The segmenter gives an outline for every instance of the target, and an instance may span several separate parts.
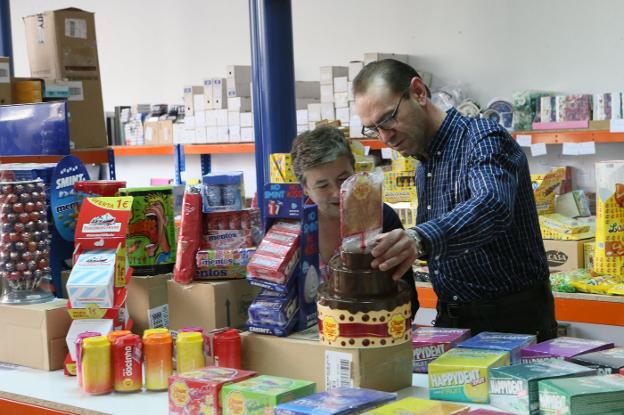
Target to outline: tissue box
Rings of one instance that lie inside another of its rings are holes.
[[[290,153],[274,153],[270,155],[269,164],[270,179],[271,183],[299,183],[292,169],[292,159]]]
[[[521,352],[522,363],[529,363],[535,361],[553,358],[568,360],[577,355],[613,348],[613,343],[609,343],[597,340],[591,340],[568,337],[562,337],[550,340],[523,348]]]
[[[412,330],[413,360],[413,371],[416,373],[427,373],[428,364],[449,350],[456,346],[456,344],[466,339],[470,336],[470,329],[456,329],[433,327],[423,327]]]
[[[607,350],[584,354],[571,358],[570,361],[597,370],[597,374],[602,375],[606,375],[614,373],[619,373],[622,368],[624,368],[624,348],[613,348]]]
[[[489,377],[488,370],[492,368],[509,365],[509,353],[467,349],[452,349],[434,361],[429,364],[429,395],[430,399],[480,403],[486,403],[490,400],[488,394],[489,386]]]
[[[196,279],[201,280],[213,280],[237,278],[246,278],[246,268],[251,258],[256,251],[254,248],[239,248],[241,249],[207,250],[199,250],[196,255],[196,264],[197,266]]]
[[[67,289],[69,298],[74,308],[85,308],[94,304],[101,308],[109,308],[113,307],[114,299],[114,294],[113,290],[115,277],[116,251],[109,249],[104,250],[97,250],[84,252],[79,255],[73,267],[67,283]]]
[[[313,394],[316,388],[314,382],[262,375],[241,382],[227,385],[222,388],[221,393],[221,401],[223,408],[223,415],[236,415],[240,414],[251,415],[264,415],[273,413],[274,407],[282,403]]]
[[[463,405],[440,402],[409,397],[395,402],[390,403],[369,411],[364,412],[364,415],[445,415],[463,414],[468,413],[469,407]]]
[[[619,414],[624,413],[624,377],[619,375],[609,375],[575,378],[544,380],[539,382],[539,393],[540,413],[561,415],[592,414]]]
[[[459,348],[477,349],[497,351],[504,351],[509,353],[511,364],[517,364],[521,362],[521,357],[520,353],[522,348],[536,343],[536,336],[532,335],[513,334],[490,332],[482,332],[473,337],[458,344]]]
[[[354,413],[358,413],[369,408],[377,406],[389,401],[396,399],[396,394],[367,389],[340,387],[328,391],[319,393],[278,405],[275,409],[275,415],[345,415]]]
[[[595,374],[595,371],[586,367],[564,361],[552,359],[553,360],[491,369],[489,390],[490,396],[490,404],[495,407],[515,413],[524,414],[539,414],[539,399],[538,382],[542,380],[562,377],[589,376]]]

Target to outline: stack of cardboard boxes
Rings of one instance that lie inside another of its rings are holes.
[[[105,147],[107,143],[97,47],[94,14],[75,8],[68,8],[25,17],[26,34],[28,54],[32,76],[44,80],[44,98],[48,90],[63,89],[68,104],[70,139],[76,149]]]

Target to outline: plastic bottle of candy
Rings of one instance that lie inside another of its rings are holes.
[[[215,363],[217,366],[237,369],[241,369],[241,339],[238,330],[234,329],[229,329],[214,335],[214,351]]]
[[[82,368],[82,388],[85,392],[96,395],[110,393],[113,389],[111,357],[111,345],[108,339],[104,336],[88,337],[83,340],[81,360]]]
[[[97,332],[90,332],[88,331],[78,334],[77,338],[75,342],[76,352],[76,374],[79,386],[82,387],[82,366],[81,362],[82,358],[82,351],[83,339],[91,337],[101,336],[101,333]]]
[[[145,368],[145,385],[147,390],[158,391],[168,389],[168,377],[172,374],[173,370],[172,354],[173,344],[171,336],[168,332],[155,332],[144,335],[143,345]]]
[[[129,333],[123,336],[118,336],[113,340],[112,345],[113,375],[113,384],[115,392],[133,392],[140,391],[143,383],[142,374],[142,344],[141,339],[138,335]]]
[[[177,334],[176,343],[176,351],[177,373],[181,374],[186,372],[205,367],[204,346],[204,341],[202,333],[194,332],[181,332]]]

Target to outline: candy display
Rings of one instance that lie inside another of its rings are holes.
[[[176,250],[173,196],[173,188],[169,186],[157,186],[159,187],[136,188],[123,188],[119,190],[120,195],[133,196],[132,211],[132,216],[129,223],[127,241],[127,247],[129,263],[133,268],[136,275],[153,275],[171,272],[175,263],[175,254]]]
[[[539,401],[541,414],[573,415],[582,414],[619,414],[624,413],[624,377],[619,375],[609,375],[605,376],[598,376],[545,380],[539,382]]]
[[[176,372],[181,374],[201,368],[206,366],[204,351],[204,338],[202,332],[179,332],[176,338]]]
[[[434,327],[420,327],[412,330],[413,360],[413,371],[416,373],[427,373],[428,364],[470,336],[470,329],[457,329]]]
[[[392,269],[386,272],[371,268],[372,254],[349,253],[342,251],[340,255],[331,259],[328,265],[330,277],[328,281],[320,284],[317,302],[320,338],[322,343],[335,347],[383,347],[402,343],[411,340],[411,299],[408,284],[401,280],[395,281],[392,277]]]
[[[136,392],[141,390],[143,385],[142,371],[143,367],[142,362],[143,362],[142,343],[141,339],[137,334],[125,333],[116,337],[111,341],[112,345],[112,355],[113,387],[116,392]]]
[[[509,353],[511,364],[516,364],[521,362],[521,358],[520,353],[522,348],[536,343],[536,336],[532,335],[514,334],[490,332],[482,332],[469,339],[459,343],[457,347],[468,349],[476,349],[498,351],[504,351]]]
[[[316,388],[316,383],[302,380],[297,380],[280,377],[262,375],[239,382],[227,385],[222,388],[220,397],[223,411],[223,415],[237,415],[243,413],[247,415],[262,415],[273,412],[274,407],[282,403],[313,394]]]
[[[381,233],[382,223],[383,194],[382,190],[384,177],[381,171],[373,173],[356,173],[343,182],[340,193],[340,221],[341,227],[342,249],[346,252],[364,253],[368,252],[376,237]]]
[[[490,400],[488,396],[489,384],[489,369],[509,365],[509,353],[480,350],[455,348],[450,350],[434,361],[429,364],[429,397],[433,399],[480,403],[486,403]]]
[[[95,395],[110,393],[113,389],[113,382],[111,362],[111,345],[106,336],[96,336],[83,339],[82,351],[80,359],[80,363],[82,372],[82,388],[85,392]]]
[[[262,232],[260,214],[259,210],[255,209],[248,209],[239,211],[217,212],[204,213],[202,223],[201,249],[233,249],[248,248],[257,246],[262,238]]]
[[[359,413],[365,410],[376,407],[385,403],[396,399],[396,394],[377,391],[368,389],[364,389],[344,387],[338,387],[325,392],[315,394],[278,405],[275,409],[275,415],[344,415],[354,413]]]
[[[608,161],[596,163],[596,183],[597,187],[596,200],[597,205],[596,226],[596,235],[594,261],[594,271],[600,274],[606,274],[618,277],[624,277],[624,161]]]
[[[196,252],[196,280],[213,280],[239,278],[246,278],[247,274],[247,266],[256,251],[256,248],[241,248],[237,249],[221,249],[217,250],[207,249],[202,249]]]
[[[240,211],[244,206],[244,187],[243,172],[234,172],[220,173],[214,172],[202,176],[202,188],[203,212],[224,211]]]
[[[590,376],[595,374],[594,370],[586,367],[560,360],[552,359],[551,360],[489,369],[490,382],[489,386],[490,404],[501,409],[520,414],[539,414],[539,400],[538,381],[545,379],[579,376]]]
[[[51,272],[49,264],[49,235],[45,187],[43,181],[25,181],[21,182],[0,182],[0,280],[1,286],[0,303],[24,304],[42,302],[52,299]]]
[[[397,401],[386,404],[378,408],[364,412],[365,415],[452,415],[468,413],[469,407],[463,405],[408,397]]]
[[[596,370],[598,375],[602,375],[619,373],[622,368],[624,368],[624,348],[618,347],[596,352],[579,355],[571,358],[570,361]]]
[[[183,202],[180,229],[178,236],[177,245],[176,261],[173,276],[174,281],[183,284],[187,284],[193,281],[196,275],[195,256],[201,244],[202,228],[201,195],[191,188],[186,191],[183,196]]]
[[[222,411],[220,397],[219,397],[222,387],[227,384],[239,382],[254,376],[256,372],[244,371],[221,367],[207,367],[197,370],[171,376],[169,380],[169,415],[195,415],[206,414],[221,415]]]
[[[270,183],[299,183],[292,169],[292,158],[290,153],[274,153],[269,156],[269,163]]]
[[[296,291],[292,290],[286,293],[282,293],[265,289],[263,289],[250,306],[248,312],[249,316],[247,327],[249,331],[264,333],[268,331],[275,335],[282,336],[288,335],[294,326],[296,316],[298,309],[298,300]]]
[[[67,289],[70,301],[73,307],[78,308],[85,308],[92,304],[94,304],[101,308],[113,308],[114,296],[113,290],[115,277],[115,272],[116,252],[111,249],[103,249],[84,252],[78,258],[72,269],[67,285]]]
[[[168,386],[168,379],[173,371],[173,344],[171,336],[167,329],[158,329],[158,332],[152,332],[145,335],[143,339],[144,351],[145,385],[146,389],[154,391],[167,390]]]
[[[522,362],[527,363],[539,360],[554,358],[569,360],[573,357],[578,355],[612,348],[614,347],[613,343],[596,340],[592,340],[569,337],[560,337],[555,339],[550,340],[523,348],[521,352]]]

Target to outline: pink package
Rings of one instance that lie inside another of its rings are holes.
[[[290,254],[292,250],[297,249],[294,245],[284,245],[278,244],[265,240],[263,240],[257,249],[256,252],[261,255],[269,257],[280,258],[285,258]]]
[[[299,250],[297,247],[296,249],[292,249],[286,257],[280,258],[271,257],[263,255],[258,252],[251,259],[247,267],[248,275],[253,278],[266,280],[280,284],[286,284],[293,273],[299,260]]]
[[[428,369],[428,364],[450,349],[454,347],[460,342],[470,337],[470,329],[460,329],[433,327],[420,327],[412,330],[413,360],[413,372],[418,373],[427,373]]]
[[[270,231],[277,231],[281,232],[294,234],[299,235],[301,232],[301,226],[298,222],[282,221],[278,221],[271,227]]]
[[[276,231],[270,230],[265,236],[263,240],[277,244],[291,246],[291,245],[298,246],[299,244],[299,236],[291,233],[287,233]]]

